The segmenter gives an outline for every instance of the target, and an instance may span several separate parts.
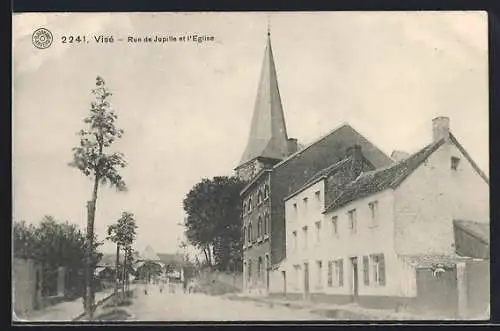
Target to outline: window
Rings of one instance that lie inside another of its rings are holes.
[[[296,213],[297,210],[297,204],[295,203],[293,203],[293,208]]]
[[[295,265],[294,268],[294,284],[296,289],[299,289],[300,287],[300,267],[299,265]]]
[[[306,196],[304,199],[303,197],[303,202],[306,207],[307,205],[308,199]]]
[[[319,244],[320,241],[321,235],[321,222],[319,221],[315,223],[316,231],[316,240]]]
[[[327,285],[328,287],[332,287],[333,285],[333,261],[328,261],[328,270],[327,281]]]
[[[248,201],[248,212],[250,213],[252,210],[252,201],[251,197]]]
[[[266,183],[264,190],[264,199],[268,198],[269,194],[269,187]]]
[[[321,287],[322,285],[322,261],[317,261],[317,283],[318,287]]]
[[[372,202],[370,202],[369,205],[371,220],[371,225],[373,226],[377,226],[378,224],[378,202],[376,201]]]
[[[257,273],[257,279],[259,279],[260,280],[262,276],[262,257],[260,257],[258,258]]]
[[[262,226],[262,217],[259,216],[257,226],[257,230],[258,238],[261,238],[263,229]]]
[[[257,196],[257,205],[260,205],[262,202],[263,201],[262,196],[262,192],[263,191],[259,190]]]
[[[338,234],[338,218],[337,216],[333,216],[331,220],[332,234],[334,236]]]
[[[371,255],[372,277],[373,282],[374,284],[385,285],[385,262],[384,255],[382,254],[373,254],[375,255]]]
[[[243,230],[244,242],[248,242],[247,231],[247,227],[245,226],[244,225]]]
[[[367,256],[363,256],[363,271],[364,281],[364,285],[369,285],[369,271],[370,273],[369,266],[369,257]]]
[[[249,284],[251,282],[252,274],[252,262],[250,259],[248,262],[248,280]]]
[[[252,227],[251,221],[248,226],[248,237],[250,244],[253,240],[253,236]]]
[[[270,233],[269,215],[267,212],[266,212],[264,216],[264,234],[266,234],[266,235]]]
[[[333,261],[334,269],[334,286],[341,287],[343,286],[343,277],[344,279],[343,272],[343,259],[340,259]]]
[[[245,203],[243,203],[243,208],[242,212],[243,210],[243,215],[245,215],[247,210],[247,204]]]
[[[356,210],[354,209],[348,212],[349,226],[349,230],[350,228],[351,233],[356,233]]]
[[[295,251],[297,251],[297,231],[293,231],[292,234],[292,241],[293,241],[292,243],[294,252]]]
[[[309,227],[305,226],[302,228],[303,232],[303,241],[304,249],[307,249],[308,243],[308,235],[307,230],[308,232],[308,228]]]
[[[315,196],[316,200],[321,201],[320,191],[319,190],[315,192]]]
[[[460,160],[459,158],[455,157],[451,157],[451,169],[453,170],[457,170]]]

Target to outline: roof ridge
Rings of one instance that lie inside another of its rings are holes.
[[[344,127],[348,127],[353,128],[346,122],[342,122],[342,123],[330,131],[326,134],[320,137],[308,144],[304,146],[304,148],[295,152],[273,166],[273,168],[277,168],[288,161],[289,160],[300,154],[312,146],[321,141],[340,129]],[[353,129],[355,131],[359,134],[360,133]]]
[[[378,168],[367,172],[359,176],[353,181],[347,184],[344,191],[325,208],[325,213],[362,197],[363,196],[374,194],[388,188],[395,188],[425,160],[431,154],[444,142],[444,138],[439,140],[432,142],[423,147],[405,159],[396,162],[385,167]],[[374,179],[376,175],[395,169],[406,165],[407,173],[395,173],[393,178],[384,179],[379,186],[375,188],[375,191],[369,192],[365,192],[365,195],[361,194],[361,195],[352,192],[355,188],[357,184],[363,185],[364,180],[370,181]],[[342,203],[342,199],[348,199]],[[356,196],[354,196],[348,197],[353,194]],[[422,156],[421,159],[418,157]]]

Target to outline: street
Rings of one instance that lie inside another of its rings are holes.
[[[192,294],[185,294],[181,292],[173,293],[167,293],[167,291],[160,293],[158,287],[150,286],[146,296],[142,290],[137,291],[137,296],[134,300],[132,305],[126,308],[132,315],[130,320],[145,321],[226,321],[249,320],[317,320],[322,318],[304,310],[294,309],[276,305],[272,307],[268,305],[250,301],[235,301],[221,297],[207,295],[198,293]]]

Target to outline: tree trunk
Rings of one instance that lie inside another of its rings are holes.
[[[118,294],[119,282],[118,284],[119,276],[119,272],[118,274],[119,266],[119,259],[120,247],[118,243],[116,246],[117,247],[116,251],[116,255],[115,274],[115,287],[114,294],[115,298],[114,299],[115,307],[115,311],[117,310],[118,298]]]
[[[209,258],[208,253],[206,248],[203,248],[203,250],[206,260],[207,265],[209,265]]]
[[[92,264],[92,251],[94,232],[94,226],[96,205],[99,182],[100,177],[96,174],[94,182],[93,190],[92,195],[92,200],[88,202],[87,239],[87,255],[86,253],[87,261],[85,270],[86,302],[86,311],[88,319],[92,321],[93,315],[93,310],[94,306],[93,297],[93,280],[94,272]]]
[[[125,281],[126,277],[127,263],[127,257],[125,252],[124,254],[123,266],[122,271],[122,301],[125,297]]]

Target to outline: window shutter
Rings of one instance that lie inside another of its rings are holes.
[[[328,261],[328,286],[331,287],[332,287],[333,283],[333,265],[332,261]]]
[[[385,285],[385,262],[384,255],[382,254],[380,255],[379,256],[379,284],[381,285]]]
[[[343,271],[343,259],[340,259],[339,262],[339,286],[342,287],[343,285],[343,278],[344,280]]]
[[[363,256],[363,265],[364,279],[364,283],[365,285],[369,285],[369,260],[368,256]]]

